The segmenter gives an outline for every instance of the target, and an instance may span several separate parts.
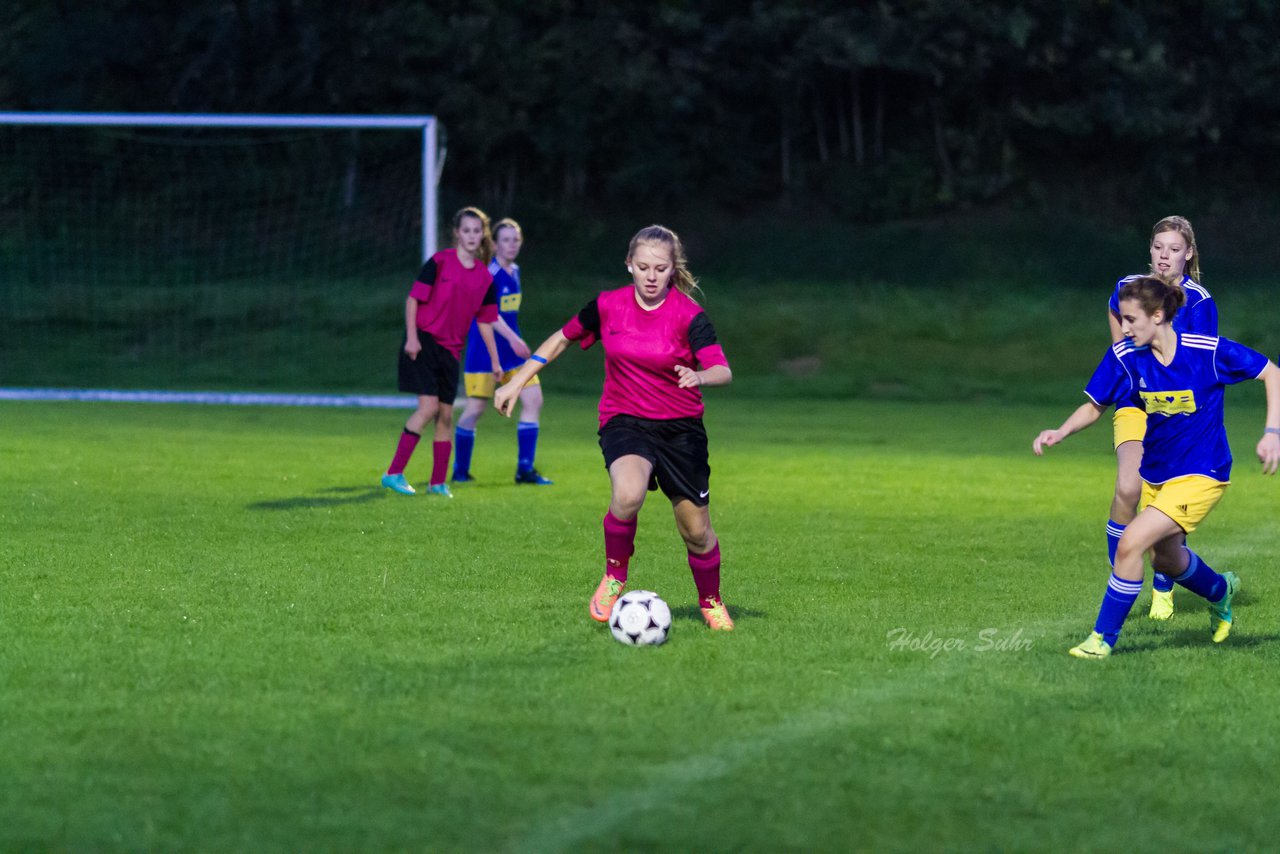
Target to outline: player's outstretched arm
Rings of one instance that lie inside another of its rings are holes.
[[[1059,428],[1042,431],[1033,442],[1033,451],[1037,456],[1041,456],[1046,448],[1058,444],[1069,436],[1094,424],[1100,417],[1105,408],[1089,400],[1073,412]]]
[[[677,365],[675,369],[679,377],[678,387],[685,388],[699,386],[720,386],[729,384],[732,380],[732,371],[727,365],[713,365],[700,371],[683,365]]]
[[[1270,362],[1259,377],[1266,386],[1267,412],[1263,436],[1259,442],[1256,450],[1263,467],[1263,474],[1274,474],[1280,466],[1280,369],[1275,362]]]
[[[566,350],[570,342],[561,330],[557,330],[539,346],[509,382],[495,390],[493,401],[496,409],[505,416],[510,417],[515,403],[526,384],[547,364],[553,361]]]

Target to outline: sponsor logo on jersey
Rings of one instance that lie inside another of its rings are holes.
[[[1139,393],[1144,403],[1144,407],[1147,413],[1168,415],[1183,414],[1190,414],[1197,411],[1194,390],[1184,390],[1182,391],[1162,391],[1158,392],[1140,391]]]

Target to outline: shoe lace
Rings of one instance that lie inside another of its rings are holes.
[[[603,586],[597,601],[602,606],[611,605],[613,600],[620,594],[623,585],[621,581],[610,577]]]
[[[722,601],[715,600],[711,600],[711,604],[704,611],[710,623],[719,628],[729,624],[730,620],[727,610]]]

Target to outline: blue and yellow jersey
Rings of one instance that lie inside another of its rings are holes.
[[[518,266],[513,264],[509,274],[496,260],[492,260],[488,266],[496,291],[500,315],[515,332],[519,335],[518,314],[522,297]],[[464,373],[489,373],[492,369],[487,351],[481,338],[477,324],[473,322],[467,340]],[[497,348],[502,369],[508,371],[520,367],[526,361],[518,357],[504,338],[495,333]]]
[[[1172,325],[1175,332],[1183,332],[1217,337],[1219,330],[1219,321],[1216,303],[1206,289],[1190,277],[1184,275],[1181,284],[1187,298],[1182,308],[1175,314]],[[1119,293],[1123,286],[1130,281],[1145,277],[1151,274],[1135,274],[1124,277],[1117,281],[1108,304],[1110,312],[1118,318],[1119,312]],[[1117,403],[1117,409],[1123,408],[1129,404]]]
[[[1223,422],[1224,386],[1259,377],[1268,364],[1267,357],[1236,342],[1214,336],[1180,333],[1171,363],[1163,366],[1148,347],[1137,348],[1128,339],[1114,344],[1100,362],[1084,392],[1097,405],[1137,406],[1147,412],[1147,425],[1140,474],[1147,483],[1158,484],[1186,475],[1201,475],[1218,481],[1229,482],[1232,459]]]
[[[1204,287],[1188,276],[1184,276],[1181,285],[1186,295],[1186,300],[1182,308],[1175,314],[1172,325],[1175,332],[1214,336],[1219,335],[1219,321],[1216,303]],[[1151,274],[1137,274],[1124,277],[1117,281],[1109,301],[1109,310],[1115,316],[1119,317],[1119,292],[1127,282],[1145,277]]]

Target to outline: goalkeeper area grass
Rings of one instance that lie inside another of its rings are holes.
[[[1180,589],[1172,622],[1147,621],[1144,591],[1110,660],[1082,663],[1066,653],[1091,630],[1107,575],[1104,529],[1115,469],[1105,423],[1035,459],[1030,440],[1074,406],[846,402],[767,405],[718,389],[708,393],[713,519],[724,550],[723,593],[738,625],[729,635],[706,631],[668,504],[655,493],[642,511],[630,587],[659,591],[676,613],[669,643],[659,648],[624,648],[586,614],[604,560],[600,522],[608,499],[591,398],[558,396],[550,376],[538,462],[554,487],[514,487],[515,426],[490,412],[480,424],[474,468],[478,484],[457,488],[454,501],[394,495],[377,487],[406,414],[391,410],[0,402],[0,663],[0,849],[161,850],[1063,850],[1262,849],[1280,834],[1268,779],[1280,731],[1280,586],[1275,563],[1280,480],[1260,476],[1252,451],[1263,416],[1258,388],[1229,393],[1229,425],[1237,457],[1232,488],[1192,541],[1212,566],[1243,578],[1231,639],[1212,645],[1203,603]],[[425,483],[431,454],[418,452],[407,474]]]

